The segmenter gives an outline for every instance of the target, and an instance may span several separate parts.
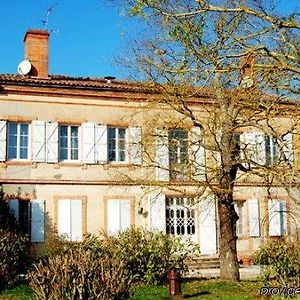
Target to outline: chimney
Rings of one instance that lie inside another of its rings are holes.
[[[249,54],[241,59],[241,64],[240,75],[241,79],[240,83],[242,87],[247,88],[253,86],[254,82],[254,71],[255,57],[253,53],[249,53]]]
[[[25,48],[25,59],[29,60],[32,66],[29,75],[38,77],[47,78],[48,76],[48,48],[49,32],[45,30],[30,29],[26,33],[24,38]]]

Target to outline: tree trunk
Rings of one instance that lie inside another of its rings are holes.
[[[218,210],[220,230],[219,234],[220,268],[220,275],[221,279],[232,281],[240,281],[238,262],[237,255],[236,242],[237,238],[236,233],[236,215],[233,204],[228,198],[224,200],[218,201]]]

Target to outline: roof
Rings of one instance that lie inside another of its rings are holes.
[[[108,80],[103,78],[81,77],[75,77],[60,75],[51,75],[47,78],[36,77],[32,76],[26,76],[11,74],[0,74],[0,84],[11,84],[16,85],[37,86],[52,87],[65,88],[71,88],[86,89],[105,90],[135,92],[140,92],[152,93],[158,90],[146,83],[125,81],[113,80]]]

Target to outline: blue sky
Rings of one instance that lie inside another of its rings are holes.
[[[138,32],[141,25],[136,21],[126,19],[120,15],[117,9],[103,4],[104,0],[0,0],[0,73],[16,73],[18,63],[24,59],[23,38],[26,30],[30,28],[44,28],[41,20],[45,20],[47,9],[57,3],[49,17],[48,30],[52,32],[50,38],[50,47],[49,68],[50,74],[61,74],[75,76],[83,76],[102,77],[111,75],[123,79],[129,77],[122,69],[113,64],[114,57],[126,53],[126,37],[134,32]],[[299,10],[299,0],[281,0],[281,7],[283,11],[289,11],[297,5]]]
[[[24,35],[27,29],[32,28],[43,28],[43,24],[41,20],[45,20],[47,9],[57,3],[49,17],[48,30],[52,32],[50,37],[49,70],[50,74],[60,74],[76,76],[85,76],[102,77],[110,75],[124,78],[128,77],[118,67],[112,65],[114,57],[125,51],[125,44],[124,31],[129,32],[131,28],[136,28],[136,22],[130,21],[126,18],[120,16],[118,11],[112,7],[103,4],[102,0],[54,0],[50,1],[46,0],[0,0],[0,73],[16,73],[17,65],[24,59],[23,40]]]

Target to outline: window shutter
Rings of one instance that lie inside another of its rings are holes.
[[[286,160],[288,162],[293,164],[294,160],[294,156],[293,141],[293,134],[291,133],[286,133],[288,134],[284,135],[283,140],[284,141],[283,148],[284,160]]]
[[[66,199],[64,199],[58,201],[58,225],[57,223],[59,237],[67,238],[70,242],[71,238],[71,201]]]
[[[82,201],[80,200],[70,200],[71,211],[70,218],[70,228],[71,226],[70,235],[71,241],[82,241]]]
[[[83,150],[83,162],[87,164],[91,164],[95,163],[95,124],[93,123],[84,123],[82,124]]]
[[[10,212],[13,214],[17,221],[19,221],[19,200],[17,199],[11,199],[8,201],[9,209],[10,207]]]
[[[165,196],[166,195],[160,194],[156,196],[151,196],[149,199],[149,217],[150,225],[149,223],[150,230],[154,230],[161,231],[165,233],[166,229],[166,207]]]
[[[108,159],[108,151],[107,146],[108,148],[107,141],[108,140],[107,133],[107,126],[105,125],[97,125],[96,128],[96,158],[97,162],[102,163],[102,164],[107,163]]]
[[[5,161],[6,159],[6,131],[7,133],[6,125],[6,121],[0,121],[0,161]]]
[[[156,170],[157,180],[162,181],[168,181],[169,179],[169,157],[168,136],[168,130],[158,129],[156,131],[156,164],[157,162]]]
[[[107,218],[108,234],[111,235],[116,235],[119,233],[121,226],[120,213],[120,209],[119,200],[108,200],[107,205]]]
[[[270,199],[268,200],[269,214],[268,212],[269,220],[269,235],[272,236],[280,236],[281,234],[280,214],[280,203],[278,200],[274,200]]]
[[[46,156],[46,137],[45,126],[46,122],[44,121],[40,121],[34,120],[36,121],[32,121],[32,134],[33,138],[32,151],[32,157],[33,161],[40,162],[45,162]]]
[[[36,200],[31,200],[30,204],[31,208],[31,242],[44,242],[44,238],[45,208],[45,201],[43,200],[38,200],[34,199]]]
[[[194,173],[194,177],[199,180],[204,180],[205,178],[205,151],[204,147],[200,145],[201,139],[201,128],[199,127],[193,127],[191,130],[191,139],[192,147],[191,145],[192,151],[193,159],[195,171]]]
[[[130,200],[121,200],[119,201],[120,207],[120,229],[121,231],[125,231],[126,229],[130,228],[131,224],[131,205]]]
[[[47,148],[46,155],[46,159],[48,163],[57,163],[58,161],[58,123],[54,122],[47,122],[46,129],[46,140]]]
[[[142,164],[142,143],[141,145],[142,139],[142,132],[141,127],[130,127],[128,128],[129,140],[129,152],[130,162],[131,164],[140,165]]]
[[[214,197],[207,197],[200,200],[200,223],[199,221],[200,248],[201,254],[213,254],[217,253],[217,237],[216,214],[216,202]]]
[[[254,237],[259,237],[260,235],[260,227],[259,208],[259,203],[257,199],[250,199],[246,202],[248,203],[248,207],[249,225],[249,236]]]

